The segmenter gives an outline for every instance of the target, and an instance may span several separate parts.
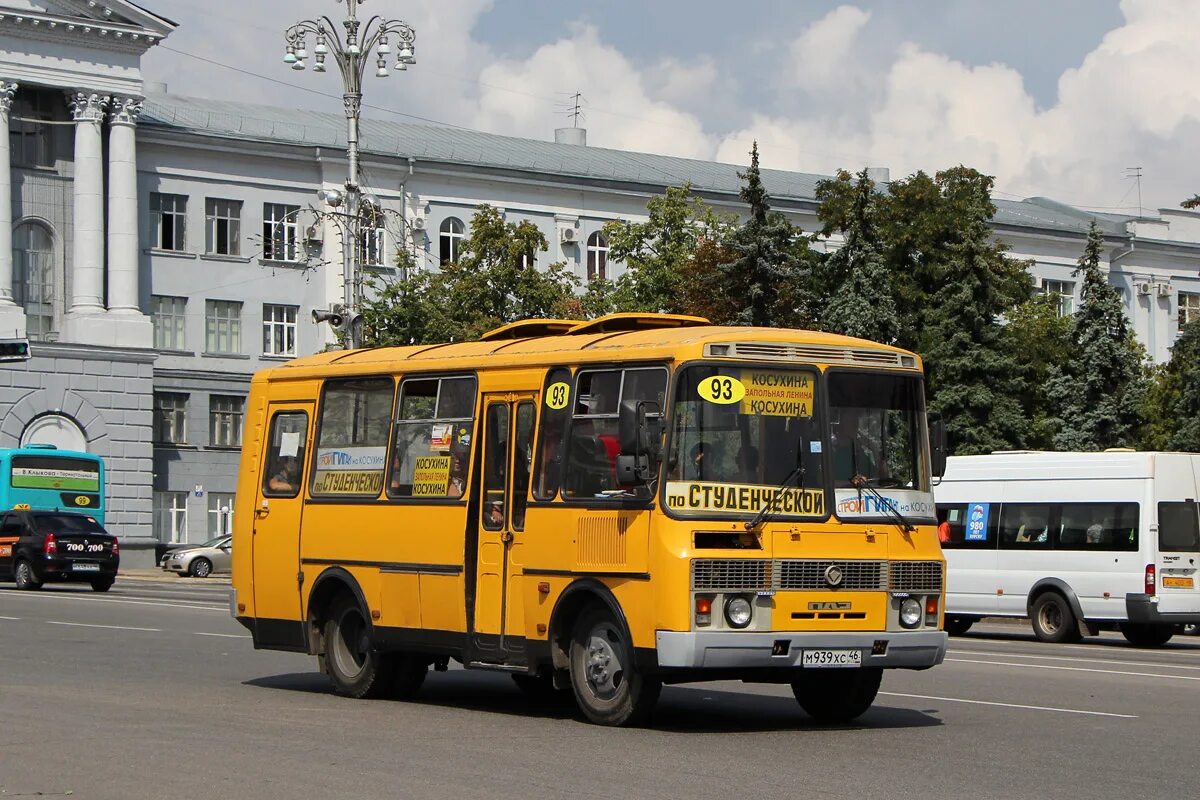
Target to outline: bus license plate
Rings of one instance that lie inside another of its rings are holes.
[[[1192,577],[1182,577],[1164,576],[1162,580],[1165,587],[1192,589],[1194,586]]]
[[[95,563],[73,563],[73,571],[89,572],[93,571],[100,572],[100,565]]]
[[[862,651],[857,649],[821,649],[817,650],[803,650],[802,667],[821,668],[856,668],[862,665]]]

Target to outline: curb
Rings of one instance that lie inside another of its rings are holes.
[[[174,582],[178,581],[181,586],[200,586],[231,585],[231,577],[226,575],[203,578],[188,577],[183,579],[176,574],[157,569],[133,569],[129,570],[118,570],[117,581],[121,581]]]

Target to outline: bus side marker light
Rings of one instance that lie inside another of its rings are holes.
[[[237,605],[237,609],[239,613],[244,613],[246,609],[246,607],[244,603],[238,603]]]
[[[549,594],[551,588],[549,582],[544,581],[538,583],[538,592],[541,594]]]
[[[371,616],[372,620],[377,621],[381,618],[380,611],[376,610],[371,610]]]
[[[546,634],[548,629],[546,623],[538,623],[536,627],[538,635],[542,635]]]

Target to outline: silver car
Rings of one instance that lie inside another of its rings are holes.
[[[231,536],[225,535],[210,540],[201,544],[169,551],[163,555],[159,565],[164,571],[173,572],[181,576],[206,577],[212,574],[231,571]]]

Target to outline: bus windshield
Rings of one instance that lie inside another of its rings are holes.
[[[667,465],[668,505],[681,511],[728,511],[756,514],[774,494],[775,488],[795,473],[778,499],[777,509],[781,515],[825,517],[822,426],[816,396],[817,371],[811,369],[710,366],[690,366],[680,371],[672,416],[673,436]]]
[[[834,372],[829,375],[830,421],[834,488],[848,488],[860,483],[877,488],[902,488],[928,492],[929,488],[922,464],[923,432],[920,383],[914,377],[866,373]]]

